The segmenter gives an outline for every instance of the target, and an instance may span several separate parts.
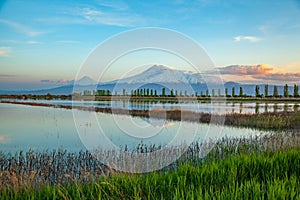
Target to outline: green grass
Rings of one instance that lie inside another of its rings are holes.
[[[200,164],[195,165],[190,163],[180,165],[177,170],[172,170],[161,172],[155,172],[147,174],[132,174],[116,173],[109,176],[103,176],[97,181],[89,183],[77,183],[76,180],[65,185],[54,185],[56,186],[43,185],[38,189],[31,188],[14,190],[2,190],[0,199],[210,199],[214,198],[219,199],[300,199],[300,150],[285,150],[287,151],[267,152],[256,154],[247,154],[236,156],[232,156],[219,160],[213,160]]]
[[[225,138],[210,144],[213,148],[205,158],[198,158],[199,143],[194,143],[184,155],[174,164],[159,171],[141,174],[134,174],[118,172],[102,166],[87,152],[71,153],[64,151],[42,152],[26,152],[13,155],[4,153],[0,154],[0,199],[213,199],[300,199],[300,142],[298,133],[291,133],[255,137],[248,139],[244,138],[236,139]],[[141,151],[139,148],[134,151]]]
[[[299,130],[300,128],[300,114],[299,110],[294,112],[284,112],[272,113],[250,114],[227,114],[226,117],[225,121],[225,125],[240,127],[245,127],[258,129],[265,130],[273,130],[277,131],[288,130]]]

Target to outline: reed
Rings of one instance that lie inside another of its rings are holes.
[[[253,198],[257,196],[274,197],[283,196],[288,198],[299,196],[300,158],[300,134],[292,132],[257,136],[250,138],[224,138],[215,142],[211,141],[204,144],[195,141],[177,161],[159,171],[141,174],[133,174],[118,172],[109,167],[102,164],[87,151],[81,151],[76,153],[63,150],[39,152],[30,151],[13,154],[5,153],[0,153],[0,199],[38,198],[87,199],[103,198],[108,199],[114,198],[129,199],[166,198],[164,199],[198,198],[203,197],[230,198],[235,196],[241,198]],[[139,145],[133,152],[153,152],[163,147],[155,146]],[[207,149],[211,151],[204,157],[200,154]],[[116,152],[107,152],[116,157],[120,154]],[[122,151],[129,151],[125,147]],[[164,155],[166,160],[168,155]]]

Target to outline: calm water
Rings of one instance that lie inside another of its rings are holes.
[[[64,148],[70,151],[77,151],[81,149],[99,147],[106,148],[107,144],[111,143],[119,147],[127,144],[129,148],[135,148],[139,143],[148,144],[165,145],[170,143],[175,144],[184,142],[187,138],[200,141],[225,137],[245,137],[263,133],[258,131],[247,129],[225,127],[195,123],[183,122],[178,122],[150,119],[145,119],[136,117],[106,114],[75,110],[68,110],[56,108],[25,106],[27,105],[17,105],[0,103],[0,151],[6,151],[15,152],[21,150],[35,149],[36,150],[50,150],[60,148]]]
[[[159,101],[152,101],[138,100],[134,101],[126,100],[104,101],[81,101],[59,100],[13,100],[15,101],[19,101],[36,102],[53,104],[58,105],[65,105],[72,106],[72,104],[78,106],[96,107],[103,108],[119,108],[131,110],[150,110],[154,109],[177,110],[187,110],[196,112],[213,113],[219,114],[234,113],[241,113],[248,114],[269,112],[292,111],[300,110],[300,103],[276,103],[242,102],[197,102],[189,101],[177,103],[173,102]]]

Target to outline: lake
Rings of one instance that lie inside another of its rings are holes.
[[[75,110],[69,110],[58,108],[21,105],[0,103],[0,151],[16,152],[21,150],[24,151],[31,149],[39,151],[49,150],[61,148],[70,151],[76,151],[100,147],[105,149],[109,143],[122,148],[126,145],[130,149],[137,147],[140,143],[147,144],[163,145],[172,144],[176,145],[190,140],[202,142],[211,139],[216,139],[226,137],[247,137],[253,135],[265,134],[264,132],[245,128],[235,128],[189,122],[161,120],[121,115],[116,115]],[[97,102],[97,106],[104,106],[103,104],[123,107],[123,102],[114,102],[110,104],[107,102]],[[143,105],[133,105],[125,104],[125,106],[132,106],[131,108],[137,108],[144,109]],[[70,103],[70,101],[47,101],[47,103]],[[77,102],[77,104],[82,104],[87,105],[91,104],[96,104],[96,102]],[[250,104],[242,104],[247,106]]]
[[[13,100],[13,101],[42,103],[58,105],[75,106],[82,106],[100,108],[118,108],[132,110],[151,110],[155,109],[174,110],[186,110],[195,112],[199,112],[217,114],[238,113],[245,114],[249,114],[269,112],[291,111],[295,111],[300,110],[300,103],[293,103],[295,102],[288,103],[254,102],[208,102],[188,101],[176,102],[161,100],[154,101],[140,100],[124,100],[102,101],[82,101],[60,100],[33,100],[30,99],[26,100]],[[6,100],[12,101],[10,98]]]

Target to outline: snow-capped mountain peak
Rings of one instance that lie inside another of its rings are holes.
[[[82,86],[89,85],[93,85],[97,84],[97,82],[89,77],[87,76],[85,76],[80,79],[74,82],[76,85],[80,85]]]
[[[130,77],[114,81],[112,82],[117,83],[125,83],[129,84],[144,83],[189,83],[195,84],[203,82],[200,74],[191,72],[174,69],[174,68],[162,65],[154,65],[152,66],[141,73],[138,74]]]

